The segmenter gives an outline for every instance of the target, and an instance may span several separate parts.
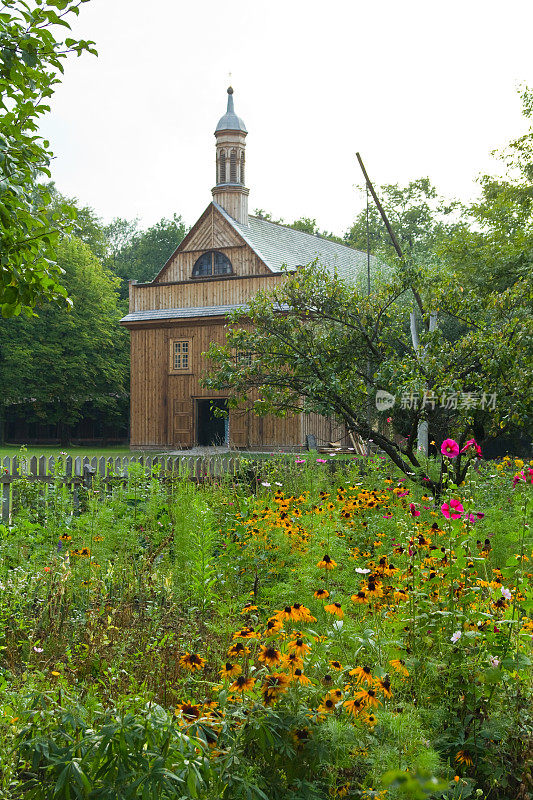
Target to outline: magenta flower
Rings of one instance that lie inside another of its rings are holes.
[[[471,451],[471,454],[475,454],[478,459],[482,459],[482,453],[480,447],[474,439],[470,439],[472,440],[467,441],[463,448],[460,451],[461,454]]]
[[[441,509],[444,516],[448,519],[459,519],[464,511],[464,508],[460,501],[455,499],[451,499],[449,504],[447,503],[442,504]]]
[[[526,481],[525,475],[522,473],[518,473],[514,476],[512,485],[513,489],[515,488],[517,484],[521,481]]]
[[[321,458],[317,459],[316,458],[316,463],[319,464],[323,464],[327,463],[325,459],[319,459]]]
[[[442,442],[441,449],[441,453],[446,456],[450,458],[455,458],[459,453],[459,445],[452,439],[446,439]]]
[[[414,503],[410,503],[409,508],[411,515],[414,517],[420,516],[420,512],[416,507]]]

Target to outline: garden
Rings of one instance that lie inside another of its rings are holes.
[[[533,727],[531,669],[533,635],[532,540],[528,502],[533,481],[533,463],[509,457],[485,462],[474,440],[460,446],[446,438],[427,465],[427,473],[442,475],[440,495],[413,483],[381,454],[366,458],[286,454],[261,461],[242,458],[238,472],[200,483],[131,464],[127,480],[111,474],[78,488],[76,512],[58,459],[55,478],[44,496],[39,484],[22,477],[13,485],[13,514],[0,535],[0,732],[0,798],[44,800],[167,798],[292,800],[424,798],[514,800],[533,796]],[[453,466],[459,456],[468,468],[462,485],[455,485]]]

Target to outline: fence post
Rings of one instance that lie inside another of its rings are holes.
[[[91,490],[93,483],[93,478],[96,471],[96,467],[88,464],[84,464],[83,469],[83,481],[85,488]]]
[[[9,526],[10,514],[10,506],[11,488],[10,483],[7,479],[6,482],[2,484],[2,507],[1,511],[2,523]],[[8,477],[10,470],[10,459],[6,457],[3,462],[3,473]]]

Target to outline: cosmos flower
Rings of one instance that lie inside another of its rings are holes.
[[[460,449],[458,444],[452,439],[445,439],[442,443],[441,447],[441,451],[442,455],[446,456],[453,459],[459,455]]]
[[[450,640],[452,643],[456,643],[461,637],[462,636],[462,632],[461,631],[458,631],[454,632],[450,639]]]
[[[414,503],[410,503],[409,507],[410,513],[413,517],[417,517],[420,516],[421,512],[417,509]]]

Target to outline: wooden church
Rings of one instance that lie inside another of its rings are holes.
[[[299,449],[305,446],[307,434],[313,434],[319,443],[343,439],[344,431],[334,420],[312,415],[300,415],[292,418],[258,417],[247,411],[231,411],[224,418],[214,412],[214,407],[225,408],[227,394],[204,389],[200,380],[208,368],[204,354],[211,342],[224,342],[228,312],[244,305],[258,290],[274,288],[283,278],[282,266],[294,269],[315,259],[337,271],[341,277],[354,278],[366,269],[366,253],[250,215],[248,211],[249,189],[245,187],[245,151],[247,131],[244,122],[234,112],[233,89],[228,90],[227,110],[216,125],[216,184],[212,190],[213,200],[151,283],[130,282],[129,313],[121,321],[131,333],[131,447],[135,449],[149,448],[174,449],[216,445],[250,449]]]

